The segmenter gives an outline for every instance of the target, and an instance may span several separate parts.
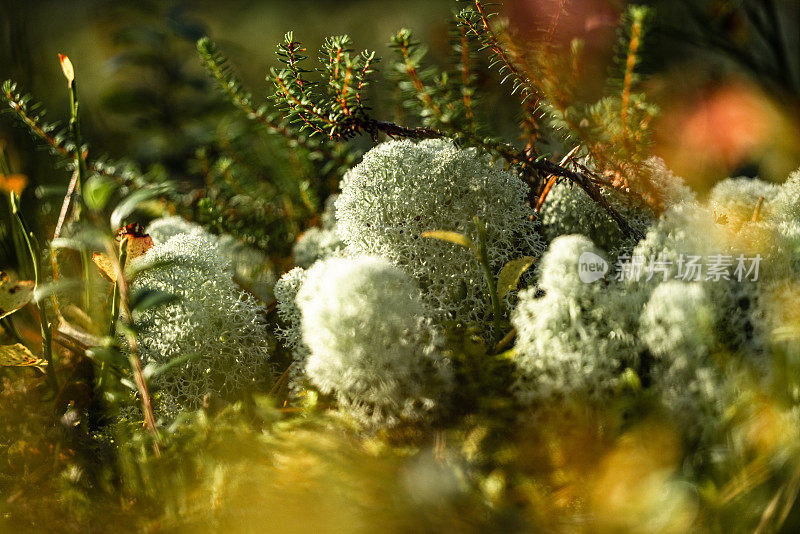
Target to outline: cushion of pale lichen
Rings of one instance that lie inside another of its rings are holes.
[[[473,217],[478,217],[486,224],[488,257],[495,274],[510,260],[525,256],[540,256],[544,245],[538,234],[534,214],[527,201],[528,187],[521,179],[473,149],[459,149],[448,140],[429,140],[416,143],[409,141],[392,141],[373,148],[343,179],[341,193],[336,202],[337,231],[347,246],[347,253],[352,255],[375,254],[385,257],[411,275],[423,291],[425,300],[441,318],[458,320],[479,325],[490,331],[491,308],[483,272],[470,249],[447,242],[422,237],[423,232],[435,230],[455,231],[467,235],[475,244],[479,240]]]
[[[356,258],[333,258],[316,263],[308,272],[296,299],[301,313],[303,341],[310,351],[304,366],[310,381],[325,393],[335,392],[342,407],[369,424],[390,425],[403,420],[417,420],[427,415],[448,392],[450,379],[449,368],[441,353],[441,337],[428,319],[428,313],[415,283],[408,274],[381,257],[364,256]]]
[[[220,256],[214,241],[201,234],[177,234],[166,242],[156,245],[137,261],[136,268],[152,267],[136,277],[131,287],[132,291],[161,291],[175,296],[176,300],[136,313],[134,319],[138,332],[139,351],[144,365],[162,366],[177,358],[189,359],[152,378],[159,412],[170,417],[176,415],[180,410],[198,408],[207,395],[233,399],[249,388],[263,388],[270,380],[267,326],[263,307],[256,299],[239,289],[233,280],[229,261]]]

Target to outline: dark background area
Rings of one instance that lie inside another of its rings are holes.
[[[232,106],[222,98],[199,63],[194,44],[201,35],[211,36],[257,99],[267,100],[272,90],[264,76],[276,62],[275,47],[289,29],[315,54],[326,35],[351,34],[357,49],[370,48],[386,59],[379,65],[384,76],[392,56],[387,41],[398,28],[409,27],[429,48],[428,62],[445,63],[450,50],[448,21],[456,4],[450,0],[362,1],[303,0],[297,1],[154,1],[122,2],[82,0],[68,2],[3,0],[0,12],[0,79],[10,78],[46,105],[49,120],[66,121],[69,97],[56,54],[67,53],[78,75],[84,134],[94,156],[130,159],[144,170],[155,170],[174,180],[197,181],[196,151],[212,142],[223,128],[249,128],[231,124]],[[796,125],[800,86],[799,14],[796,1],[649,0],[654,9],[639,71],[648,75],[644,88],[662,110],[654,152],[700,190],[731,174],[757,175],[779,182],[800,163],[800,145]],[[547,37],[564,44],[578,36],[586,41],[589,54],[586,96],[601,94],[612,60],[619,17],[627,3],[620,0],[511,0],[502,9],[522,42]],[[37,202],[43,213],[51,213],[61,200],[68,177],[9,117],[0,117],[0,141],[8,148],[14,168],[30,178],[24,202]],[[515,132],[515,99],[488,74],[477,82],[487,119],[498,132]],[[372,87],[377,117],[397,118],[391,82]],[[779,27],[761,31],[772,19]]]
[[[200,65],[195,49],[196,39],[209,34],[232,60],[235,69],[257,98],[266,99],[272,90],[264,78],[270,66],[276,64],[275,47],[286,31],[294,30],[312,51],[317,50],[325,36],[346,33],[353,35],[360,47],[377,49],[380,55],[388,55],[387,41],[392,32],[403,26],[414,27],[425,41],[445,30],[451,3],[445,0],[431,0],[396,3],[380,2],[341,2],[310,0],[291,2],[228,1],[224,2],[129,2],[93,1],[60,2],[4,0],[0,15],[0,77],[14,79],[21,89],[34,95],[48,108],[50,121],[68,116],[68,96],[56,53],[68,54],[77,70],[85,136],[96,154],[103,153],[115,158],[128,157],[143,166],[162,164],[169,173],[180,173],[196,147],[208,141],[219,118],[231,110]],[[28,174],[34,183],[60,181],[46,176],[52,165],[33,155],[33,142],[8,119],[0,122],[0,139],[5,141],[17,166]]]

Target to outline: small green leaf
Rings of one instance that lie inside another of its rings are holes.
[[[509,261],[501,270],[498,276],[498,281],[497,285],[498,291],[498,298],[501,299],[511,291],[516,289],[521,277],[531,266],[535,261],[534,257],[527,256]]]
[[[436,230],[430,231],[423,232],[422,237],[425,238],[431,238],[449,242],[465,247],[471,250],[475,251],[475,247],[471,240],[466,235],[453,231]]]
[[[496,355],[495,358],[502,360],[512,361],[517,357],[516,351],[516,347],[513,347],[501,353]]]
[[[160,184],[150,188],[137,190],[119,203],[111,214],[111,228],[115,230],[122,226],[122,222],[135,210],[142,204],[167,193],[171,189],[165,184]]]
[[[112,347],[96,346],[86,350],[86,354],[88,358],[98,364],[105,364],[121,366],[125,366],[126,360],[118,349]]]
[[[641,391],[642,387],[641,381],[638,375],[634,369],[628,367],[623,372],[617,387],[618,391],[630,390],[636,392]]]
[[[102,210],[106,205],[110,197],[118,187],[117,183],[109,178],[98,175],[92,175],[86,182],[84,186],[84,197],[87,205],[94,210]]]
[[[170,371],[170,370],[199,357],[200,355],[196,353],[191,353],[174,358],[163,364],[158,365],[153,363],[147,365],[143,370],[144,377],[148,380]]]
[[[130,307],[132,312],[142,312],[155,307],[177,301],[179,297],[171,293],[165,292],[158,290],[143,289],[134,292],[131,296],[130,301]]]
[[[82,281],[74,278],[61,278],[54,281],[36,287],[34,294],[34,302],[38,303],[54,295],[61,296],[76,291],[82,287]]]

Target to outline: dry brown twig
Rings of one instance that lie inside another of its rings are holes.
[[[157,426],[152,405],[152,400],[139,356],[138,343],[135,334],[126,328],[125,335],[128,345],[128,357],[133,373],[137,389],[141,397],[143,411],[147,428],[155,436],[154,449],[155,455],[160,456],[160,450]],[[106,247],[106,253],[113,263],[119,295],[120,309],[120,314],[126,317],[131,317],[131,311],[129,305],[129,287],[125,278],[123,268],[119,258],[127,248],[128,238],[124,237],[119,246],[121,253],[119,257],[112,244],[108,243]]]

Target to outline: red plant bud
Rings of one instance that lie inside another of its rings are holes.
[[[74,80],[74,70],[71,61],[65,54],[58,54],[62,70],[64,75],[67,79],[70,86],[71,86]]]

